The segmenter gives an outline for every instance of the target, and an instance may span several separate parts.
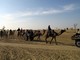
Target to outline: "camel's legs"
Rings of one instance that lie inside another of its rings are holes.
[[[45,38],[46,44],[48,43],[47,39],[48,37]]]
[[[53,36],[50,42],[50,45],[53,40]]]
[[[56,36],[55,39],[54,37],[55,41],[55,42],[57,46]]]
[[[57,44],[56,37],[54,37],[53,36],[50,42],[50,45],[53,40],[53,38],[54,38],[56,46]]]
[[[27,35],[26,37],[26,41],[28,41],[29,37]]]
[[[40,35],[39,37],[38,35],[37,40],[41,40]]]

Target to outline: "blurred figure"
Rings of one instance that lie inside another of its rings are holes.
[[[52,30],[49,24],[48,29],[48,35],[51,35],[51,30]]]
[[[20,28],[18,28],[17,31],[20,31]]]
[[[75,34],[80,34],[80,29],[77,29],[77,33]]]

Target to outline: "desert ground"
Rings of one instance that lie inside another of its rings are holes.
[[[5,39],[7,38],[3,39],[0,38],[0,60],[80,60],[80,48],[75,46],[74,42],[75,44],[74,40],[71,40],[71,36],[75,34],[75,30],[67,30],[67,31],[62,34],[63,35],[57,36],[57,41],[58,45],[55,44],[54,39],[52,43],[53,44],[46,44],[45,39],[45,33],[41,38],[41,40],[35,40],[38,38],[36,38],[32,41],[26,41],[22,39],[15,36],[16,38],[13,37],[13,39]],[[48,40],[49,42],[51,38],[48,38]]]

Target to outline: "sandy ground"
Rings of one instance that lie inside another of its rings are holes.
[[[80,48],[79,48],[75,46],[66,46],[60,45],[56,45],[44,44],[45,45],[37,44],[23,44],[11,43],[5,43],[1,42],[0,45],[4,46],[8,46],[21,47],[30,48],[34,48],[47,49],[52,49],[59,50],[57,49],[62,50],[80,50]]]
[[[63,45],[65,46],[61,45],[57,45],[53,44],[55,45],[45,44],[22,44],[18,43],[20,44],[14,43],[8,43],[0,42],[0,60],[80,60],[80,48],[79,48],[75,46],[69,46]]]

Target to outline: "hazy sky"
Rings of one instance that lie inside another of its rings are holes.
[[[25,29],[23,28],[30,29],[46,29],[48,25],[51,25],[51,28],[62,28],[73,27],[74,24],[79,24],[76,26],[80,28],[80,0],[0,0],[0,30],[4,25],[6,28],[7,29],[17,29],[19,27]]]

